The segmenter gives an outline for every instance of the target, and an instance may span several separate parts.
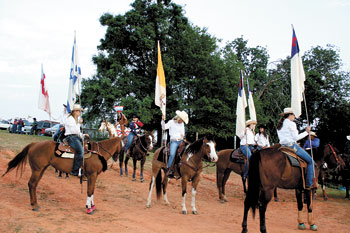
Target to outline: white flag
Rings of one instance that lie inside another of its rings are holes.
[[[161,110],[163,115],[166,115],[166,87],[165,76],[162,61],[161,56],[160,45],[158,40],[158,59],[157,72],[155,90],[155,104],[160,107]]]
[[[247,77],[247,83],[248,99],[248,103],[250,115],[250,119],[256,121],[257,121],[256,112],[253,98],[248,79]]]
[[[81,96],[80,95],[80,90],[81,74],[81,70],[78,58],[76,40],[76,36],[74,36],[74,42],[72,52],[72,60],[70,72],[69,82],[69,86],[67,104],[67,112],[70,113],[73,106],[77,101],[77,95]]]
[[[45,82],[46,77],[43,70],[43,65],[41,65],[41,75],[40,86],[39,95],[38,108],[47,112],[51,118],[51,111],[50,107],[48,91],[46,87]]]
[[[305,89],[304,85],[305,79],[305,75],[302,62],[301,56],[300,56],[298,43],[295,32],[293,27],[292,51],[291,49],[291,108],[292,108],[296,118],[298,118],[301,114],[301,103],[303,100],[303,93]]]
[[[244,134],[245,128],[245,121],[246,123],[245,116],[245,109],[247,106],[246,95],[245,95],[243,78],[242,71],[240,74],[240,80],[239,85],[237,102],[236,113],[236,135],[240,137],[240,136]]]

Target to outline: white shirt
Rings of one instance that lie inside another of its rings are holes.
[[[60,123],[61,125],[65,125],[65,123],[67,119],[68,114],[67,114],[65,110],[63,110],[62,115],[60,117]]]
[[[296,124],[292,121],[288,119],[285,119],[283,122],[282,128],[279,130],[277,130],[279,141],[280,144],[283,145],[292,146],[290,145],[294,144],[301,139],[307,136],[308,134],[306,131],[300,134],[298,132]]]
[[[169,129],[170,140],[183,140],[183,138],[185,134],[185,130],[184,123],[178,123],[175,121],[173,120],[169,120],[165,125],[165,121],[162,120],[161,123],[163,131],[164,130]]]
[[[263,148],[266,147],[270,147],[269,138],[268,134],[266,138],[264,135],[265,134],[260,133],[255,135],[255,140],[258,146],[263,147]]]
[[[240,145],[254,145],[256,144],[253,131],[248,127],[246,129],[246,134],[242,134],[240,137],[241,141],[240,140]]]
[[[76,122],[73,116],[69,116],[66,121],[65,124],[65,136],[73,134],[77,135],[81,137],[83,137],[83,135],[80,131],[80,124]]]

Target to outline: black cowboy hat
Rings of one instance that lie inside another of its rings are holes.
[[[267,129],[266,127],[267,126],[262,124],[258,126],[258,128],[262,128]]]
[[[132,114],[132,118],[138,118],[140,121],[140,117],[136,114],[134,114],[136,113]]]

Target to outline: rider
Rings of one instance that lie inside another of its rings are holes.
[[[118,131],[118,126],[119,126],[123,137],[125,134],[125,126],[127,125],[128,121],[124,114],[122,113],[123,109],[124,106],[114,106],[114,108],[117,113],[115,117],[115,127]],[[121,122],[122,119],[125,119],[124,122]]]
[[[189,120],[188,115],[185,111],[181,111],[177,110],[176,112],[176,116],[172,119],[165,123],[165,115],[162,115],[162,119],[161,124],[162,126],[162,130],[166,130],[169,129],[170,141],[170,154],[169,159],[167,165],[167,169],[168,177],[171,178],[175,175],[173,175],[173,170],[169,169],[172,165],[178,146],[183,142],[185,135],[185,130],[184,123],[187,124]]]
[[[36,135],[37,128],[38,124],[36,119],[34,116],[33,121],[33,122],[30,134],[33,135],[33,134]]]
[[[307,136],[311,129],[310,125],[305,129],[307,130],[299,135],[296,124],[294,123],[295,117],[294,113],[292,108],[285,108],[283,113],[281,114],[282,116],[277,125],[277,131],[280,142],[279,143],[284,146],[287,146],[295,150],[297,155],[307,162],[308,166],[307,165],[306,184],[306,188],[309,189],[313,184],[313,178],[314,174],[313,165],[313,161],[310,155],[297,144],[297,141]]]
[[[247,177],[248,173],[249,166],[248,168],[248,163],[250,159],[251,155],[251,150],[254,149],[255,144],[256,146],[255,138],[254,133],[255,135],[255,127],[257,123],[255,120],[251,120],[251,119],[247,121],[246,122],[246,128],[243,134],[239,136],[241,141],[240,142],[240,148],[243,154],[246,156],[247,160],[245,164],[244,172],[243,177],[244,181]]]
[[[78,176],[81,165],[83,158],[84,152],[82,143],[81,139],[89,135],[85,134],[83,135],[80,130],[80,127],[83,121],[82,117],[79,119],[80,115],[83,110],[79,104],[74,104],[71,112],[68,116],[65,123],[65,133],[66,139],[68,143],[74,150],[75,151],[74,162],[72,170],[70,174],[76,176]]]
[[[309,134],[311,139],[311,144],[313,149],[318,149],[320,145],[320,141],[315,132],[310,131]],[[310,140],[308,139],[307,139],[303,147],[304,150],[309,150],[311,149],[310,144]]]
[[[143,127],[143,123],[138,119],[140,119],[138,115],[134,114],[133,113],[132,119],[133,117],[132,123],[131,121],[129,126],[130,128],[130,132],[128,136],[127,144],[125,148],[125,153],[128,155],[130,153],[129,149],[133,141],[135,135],[136,137],[139,132],[140,132],[140,128]]]
[[[266,127],[263,125],[261,125],[257,128],[259,128],[259,133],[255,135],[255,140],[257,145],[257,149],[259,150],[263,149],[267,147],[270,147],[269,136],[266,132]]]

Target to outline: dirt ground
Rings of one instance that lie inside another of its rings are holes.
[[[168,198],[171,203],[170,207],[164,204],[163,198],[157,202],[155,190],[152,197],[152,207],[147,209],[146,204],[150,179],[150,168],[146,169],[145,174],[146,183],[141,183],[138,174],[136,182],[132,182],[130,177],[120,177],[118,164],[114,164],[113,168],[108,170],[99,176],[95,192],[94,199],[97,210],[91,215],[87,215],[85,207],[86,197],[86,181],[82,188],[75,176],[68,179],[58,179],[51,166],[45,173],[38,186],[38,201],[41,211],[35,212],[31,210],[27,183],[30,175],[30,169],[28,164],[22,178],[16,177],[17,172],[13,171],[0,179],[0,194],[1,198],[0,213],[0,232],[157,232],[202,232],[240,232],[243,212],[243,202],[244,198],[240,177],[232,172],[226,188],[226,192],[229,202],[222,204],[218,201],[215,174],[203,174],[197,193],[196,204],[198,215],[191,214],[191,195],[188,191],[186,206],[190,214],[185,215],[181,214],[181,181],[172,180],[168,186]],[[314,216],[319,232],[350,232],[350,201],[342,198],[331,198],[326,203],[318,196],[318,200],[314,201]],[[293,190],[279,190],[280,202],[270,202],[266,213],[267,228],[268,232],[300,232],[297,228],[297,208]],[[5,149],[0,149],[0,174],[3,174],[7,167],[9,160],[15,156],[13,151]],[[258,212],[255,221],[250,213],[248,220],[248,232],[259,232]],[[304,207],[305,213],[304,218],[307,222],[307,214]],[[133,172],[130,163],[129,173]],[[189,185],[187,191],[191,190]]]

